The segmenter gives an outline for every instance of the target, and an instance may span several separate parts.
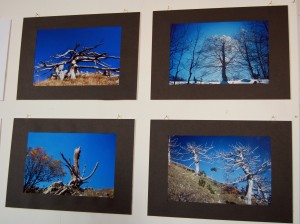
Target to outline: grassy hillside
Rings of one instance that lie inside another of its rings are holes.
[[[168,199],[174,201],[192,202],[209,203],[217,203],[240,204],[245,204],[243,199],[243,195],[236,189],[215,181],[204,175],[197,176],[190,170],[188,170],[181,166],[172,163],[169,167],[168,174]]]
[[[48,188],[44,188],[34,187],[30,189],[27,190],[26,193],[34,193],[52,195],[64,195],[79,196],[94,197],[98,197],[113,198],[114,196],[114,188],[108,188],[104,189],[96,190],[92,188],[87,188],[73,189],[67,186],[63,185],[62,185],[58,187],[52,187],[51,184]],[[64,194],[59,194],[60,191],[61,193],[63,189]]]
[[[114,189],[112,188],[105,189],[99,190],[95,190],[91,188],[88,188],[83,190],[75,192],[74,193],[72,196],[79,196],[96,197],[100,197],[113,198],[114,196]]]
[[[119,77],[117,76],[109,77],[99,74],[92,74],[87,76],[83,75],[80,75],[75,79],[58,80],[52,79],[48,79],[40,82],[34,83],[34,86],[93,86],[118,85],[119,83]]]

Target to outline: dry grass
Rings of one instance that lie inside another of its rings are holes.
[[[115,76],[114,77],[110,77],[104,76],[100,74],[93,74],[86,76],[80,75],[75,79],[57,80],[49,79],[36,83],[34,83],[34,86],[104,86],[119,85],[119,77]]]
[[[87,189],[80,190],[76,190],[72,196],[77,196],[94,197],[98,197],[113,198],[114,196],[114,189],[112,188],[97,190],[90,188],[85,188]]]
[[[193,173],[181,167],[171,164],[168,171],[168,199],[174,201],[190,202],[211,203],[220,203],[227,204],[225,203],[236,204],[245,204],[243,199],[241,199],[241,195],[237,194],[231,194],[227,193],[222,190],[223,184],[214,181],[207,177],[203,176],[197,176]],[[206,183],[202,186],[199,185],[199,181],[200,178]]]

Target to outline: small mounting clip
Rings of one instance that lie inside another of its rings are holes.
[[[164,118],[164,120],[169,120],[169,116],[167,114]]]
[[[117,119],[122,119],[122,117],[119,113],[117,116]]]
[[[271,120],[274,121],[277,119],[275,115],[272,115]]]
[[[127,9],[123,9],[124,14],[125,13],[128,13],[128,10]]]
[[[171,10],[172,9],[168,4],[167,10]]]
[[[40,14],[36,12],[35,15],[36,17],[40,17]]]
[[[271,0],[268,4],[268,6],[271,6],[273,3],[273,1]]]
[[[26,117],[27,118],[31,118],[33,116],[31,114],[27,114]]]

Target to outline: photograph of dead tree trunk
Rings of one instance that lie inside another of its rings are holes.
[[[171,24],[170,49],[169,85],[202,84],[269,84],[269,25],[268,21],[237,21],[235,22],[213,22],[180,24]]]
[[[122,28],[119,26],[109,26],[107,27],[81,28],[47,29],[41,29],[36,31],[36,43],[34,63],[33,86],[80,86],[119,85],[120,69],[121,35]]]
[[[52,195],[65,195],[78,196],[99,197],[114,198],[114,193],[115,160],[116,152],[116,134],[82,133],[59,133],[37,132],[28,132],[27,152],[25,164],[23,193],[36,193]]]
[[[264,136],[175,136],[169,136],[168,151],[168,200],[183,202],[215,203],[224,204],[255,205],[269,205],[272,199],[271,174],[271,137]]]

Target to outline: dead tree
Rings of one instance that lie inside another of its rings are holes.
[[[258,147],[252,147],[248,145],[238,143],[232,146],[231,145],[232,149],[226,152],[220,152],[218,155],[225,163],[224,169],[228,174],[236,180],[229,182],[232,184],[246,183],[246,193],[245,200],[246,204],[251,205],[253,195],[261,195],[265,202],[268,202],[267,198],[270,194],[271,189],[270,182],[270,177],[266,174],[271,172],[271,163],[270,159],[266,159],[262,160],[261,155],[257,153]],[[237,176],[231,174],[238,171],[243,171]]]
[[[79,73],[80,69],[87,69],[91,70],[100,71],[103,73],[110,71],[119,72],[120,68],[118,67],[112,67],[108,64],[104,62],[107,59],[114,59],[118,60],[121,58],[118,56],[111,56],[106,53],[98,53],[95,49],[104,44],[105,43],[101,42],[95,46],[82,48],[79,44],[75,45],[74,49],[70,49],[65,52],[61,54],[57,54],[50,57],[52,59],[45,61],[40,61],[38,65],[34,67],[36,73],[40,72],[51,73],[49,78],[54,79],[64,80],[66,78],[76,79]],[[65,66],[68,66],[67,70],[64,70]]]
[[[194,143],[187,143],[186,146],[182,147],[180,146],[181,149],[176,152],[176,154],[175,154],[171,152],[171,159],[180,163],[183,164],[190,163],[188,162],[192,161],[190,165],[187,167],[192,167],[194,164],[194,167],[195,175],[199,176],[200,174],[200,162],[202,162],[211,163],[212,159],[212,155],[209,154],[209,151],[214,148],[212,145],[208,146],[207,144],[203,145],[198,144]]]
[[[84,168],[81,176],[79,166],[79,161],[80,157],[81,149],[80,147],[77,148],[75,148],[74,153],[73,162],[73,166],[70,161],[66,159],[64,155],[61,153],[60,153],[65,163],[65,165],[68,169],[69,170],[71,175],[71,179],[68,184],[69,187],[75,188],[79,189],[82,184],[86,183],[88,179],[92,177],[96,170],[98,166],[98,162],[97,162],[92,171],[88,176],[84,177],[85,173],[85,167]]]

